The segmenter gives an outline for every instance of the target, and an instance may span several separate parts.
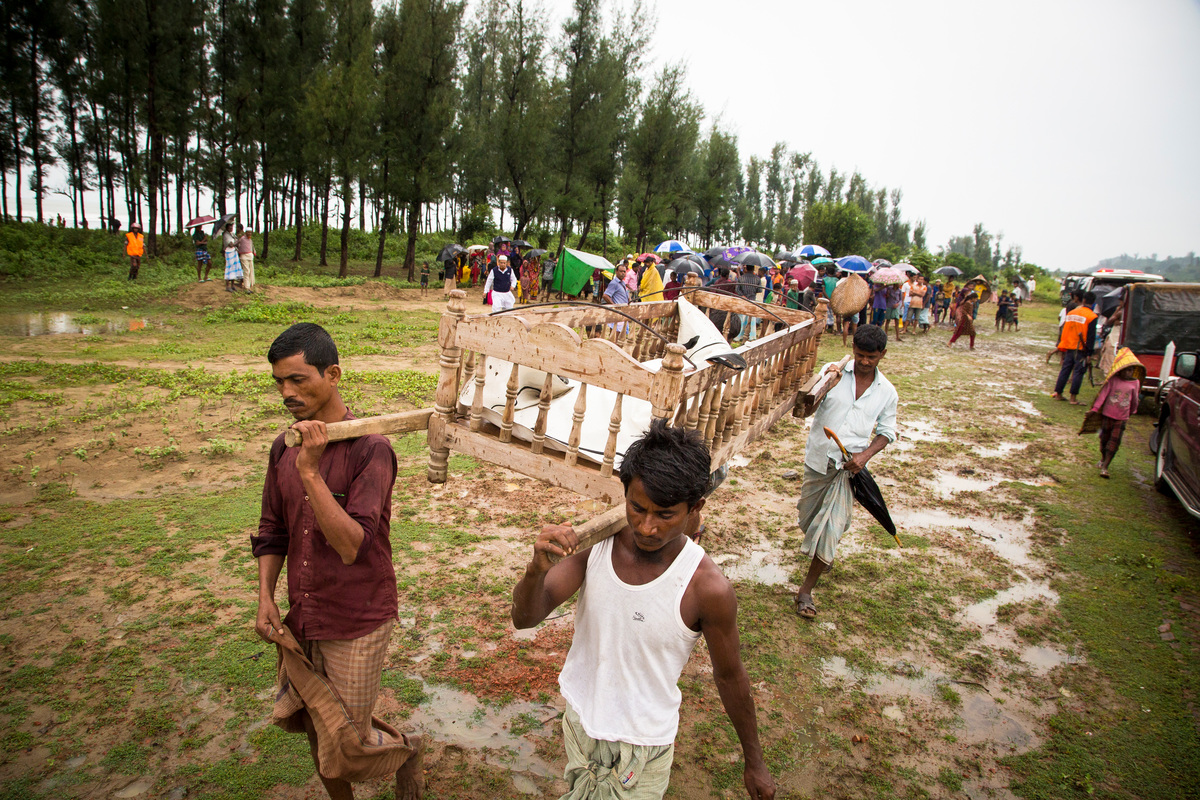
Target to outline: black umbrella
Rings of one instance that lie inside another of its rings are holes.
[[[545,255],[547,251],[543,249],[535,249],[530,251],[527,255],[530,258],[537,258]]]
[[[951,265],[947,265],[934,270],[935,274],[952,277],[958,277],[963,274],[961,270]]]
[[[711,263],[724,252],[725,248],[721,247],[715,247],[707,250],[703,253],[703,257]]]
[[[754,251],[749,251],[735,256],[735,261],[744,266],[751,266],[767,268],[775,266],[775,262],[770,256]]]
[[[224,229],[225,226],[236,219],[236,214],[230,213],[224,215],[214,223],[211,235],[215,236]]]
[[[446,262],[455,258],[458,254],[467,252],[462,245],[455,243],[450,243],[443,247],[436,259],[439,262]]]
[[[703,277],[705,268],[690,256],[684,257],[676,258],[666,265],[666,269],[670,270],[676,275],[683,276],[690,272],[695,273]]]
[[[493,238],[492,244],[496,245],[504,243],[509,243],[512,241],[510,238],[500,235]]]
[[[522,239],[515,239],[511,243],[514,247],[529,248],[533,246],[526,241]]]
[[[865,466],[856,473],[848,475],[855,500],[873,516],[896,541],[898,547],[900,543],[897,534],[897,529],[891,517],[878,485]],[[851,454],[846,450],[835,433],[830,428],[824,427],[824,433],[836,443],[847,461],[851,459]]]

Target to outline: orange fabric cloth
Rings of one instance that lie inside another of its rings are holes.
[[[139,257],[143,256],[144,252],[143,236],[140,232],[136,234],[131,232],[125,235],[127,240],[126,251],[127,255],[131,257]]]
[[[1083,350],[1086,346],[1088,325],[1098,317],[1092,310],[1084,306],[1079,306],[1068,312],[1063,325],[1057,347],[1061,351]]]

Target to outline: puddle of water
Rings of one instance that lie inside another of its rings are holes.
[[[588,499],[574,505],[574,508],[579,511],[587,513],[593,513],[606,511],[610,506],[598,500],[592,499]]]
[[[474,696],[442,685],[422,683],[428,699],[415,709],[409,721],[436,740],[463,748],[479,750],[487,763],[508,769],[516,773],[525,772],[548,778],[559,777],[558,772],[536,755],[534,743],[524,736],[511,733],[514,723],[533,733],[548,733],[562,709],[552,705],[523,702],[516,702],[500,707],[480,703]]]
[[[899,510],[893,513],[893,518],[899,528],[918,528],[960,531],[967,528],[979,541],[1015,566],[1022,567],[1035,566],[1029,552],[1031,544],[1029,527],[1033,521],[1029,518],[1019,521],[955,516],[947,512],[933,509],[917,510]]]
[[[1017,443],[1011,442],[1005,442],[992,447],[982,445],[973,447],[972,450],[981,457],[988,458],[1001,457],[1025,449],[1029,446],[1028,442]]]
[[[946,438],[933,422],[919,419],[905,421],[902,426],[901,438],[913,441],[941,441]]]
[[[747,557],[727,566],[722,565],[722,570],[729,581],[750,581],[770,586],[790,585],[790,577],[795,565],[778,564],[779,553],[769,550],[751,550]]]
[[[966,607],[955,614],[960,620],[974,624],[983,630],[997,625],[997,610],[1003,605],[1039,599],[1047,600],[1052,604],[1057,604],[1058,596],[1046,583],[1029,581],[1017,584],[999,592],[991,597]]]
[[[935,471],[934,476],[935,488],[942,497],[949,499],[953,494],[963,492],[975,492],[986,491],[996,486],[1004,480],[1003,478],[980,478],[961,476],[949,471]]]
[[[1020,655],[1021,661],[1032,667],[1035,673],[1041,675],[1047,673],[1056,667],[1068,664],[1082,663],[1082,658],[1055,647],[1043,646],[1031,646],[1024,649]]]
[[[127,317],[101,318],[95,315],[75,316],[70,313],[12,313],[0,314],[0,335],[17,336],[32,336],[70,334],[92,334],[125,332],[145,329],[150,323],[148,319]]]
[[[739,454],[729,457],[727,464],[730,467],[743,467],[747,466],[751,463],[751,459],[744,455]]]
[[[1035,416],[1040,416],[1041,414],[1030,401],[1022,400],[1014,400],[1013,405],[1020,411],[1028,415]]]
[[[971,686],[951,684],[962,700],[962,704],[957,710],[963,733],[957,737],[966,744],[985,741],[1006,745],[1015,752],[1022,752],[1038,746],[1040,740],[1032,731],[1032,726],[1015,713],[997,703],[988,693]],[[926,670],[922,676],[883,675],[876,673],[862,673],[848,666],[843,657],[836,656],[821,660],[819,671],[826,681],[840,679],[848,684],[858,686],[868,695],[887,697],[907,697],[917,701],[933,702],[937,696],[938,685],[952,683],[946,676]],[[898,706],[888,705],[884,710],[884,715],[898,722],[903,720],[903,713]]]

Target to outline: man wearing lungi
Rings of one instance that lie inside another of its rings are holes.
[[[376,435],[329,443],[325,424],[353,418],[339,394],[340,369],[336,345],[324,329],[310,322],[291,326],[272,343],[267,355],[283,403],[298,422],[291,427],[302,435],[302,445],[288,448],[281,433],[270,450],[258,535],[250,538],[260,574],[256,633],[278,646],[281,664],[279,689],[272,720],[287,731],[306,732],[320,779],[333,800],[353,797],[350,782],[396,775],[396,798],[419,798],[422,790],[421,737],[404,735],[372,716],[391,632],[398,614],[397,590],[389,537],[392,487],[396,476],[396,459],[388,438]],[[274,597],[278,577],[286,559],[289,612],[283,621]]]
[[[626,800],[656,800],[664,796],[669,782],[681,697],[677,681],[700,635],[705,636],[720,697],[741,743],[745,760],[744,781],[751,799],[774,798],[775,785],[764,762],[747,674],[739,655],[736,595],[719,568],[686,533],[696,528],[710,479],[710,453],[699,434],[655,419],[646,435],[630,446],[619,469],[626,500],[627,525],[613,537],[578,553],[579,539],[570,526],[546,525],[535,544],[533,557],[515,590],[511,617],[517,629],[532,628],[579,591],[572,644],[558,681],[567,705],[563,726],[567,763],[564,777],[570,788],[561,800],[586,800],[599,797]],[[549,556],[567,556],[552,566]]]
[[[886,353],[887,336],[883,328],[870,324],[859,327],[853,338],[853,361],[845,366],[840,382],[825,396],[813,416],[807,443],[801,496],[798,503],[799,525],[805,536],[800,551],[812,558],[808,573],[795,598],[796,610],[801,617],[812,619],[818,613],[811,594],[820,575],[832,565],[839,540],[850,527],[854,500],[846,473],[855,474],[876,454],[896,438],[897,391],[876,366]],[[853,458],[844,463],[839,447],[822,431],[826,426],[835,432]]]

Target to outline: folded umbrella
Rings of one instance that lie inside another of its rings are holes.
[[[848,475],[855,500],[875,518],[895,540],[899,547],[900,543],[897,534],[897,529],[891,517],[878,485],[865,466],[856,473]],[[834,431],[826,427],[823,429],[826,435],[836,443],[847,462],[852,457],[842,444]]]

